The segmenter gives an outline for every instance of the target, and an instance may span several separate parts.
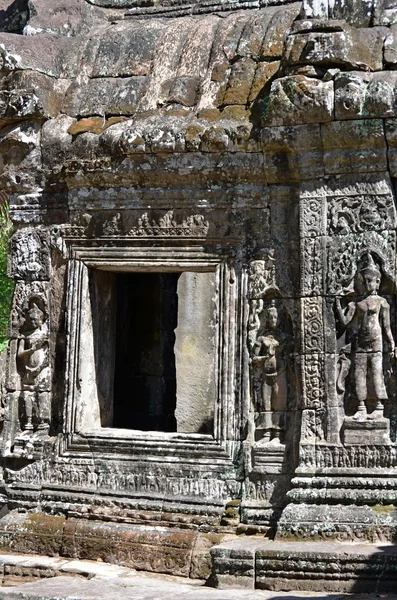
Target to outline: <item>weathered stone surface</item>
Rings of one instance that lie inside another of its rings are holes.
[[[264,127],[261,132],[262,147],[264,152],[266,175],[269,183],[277,183],[305,179],[311,173],[315,173],[319,176],[323,175],[324,169],[319,125],[306,126],[276,127]]]
[[[214,417],[213,411],[215,392],[214,370],[215,366],[213,360],[215,342],[213,333],[214,327],[214,305],[212,300],[215,290],[214,274],[203,274],[185,273],[180,276],[177,289],[178,299],[178,324],[176,329],[175,352],[177,376],[177,396],[175,414],[177,425],[177,431],[187,433],[191,432],[212,433]],[[191,314],[205,314],[205,317],[198,327],[191,319]]]
[[[81,41],[65,37],[53,35],[44,35],[40,36],[40,44],[37,44],[37,40],[33,37],[21,36],[5,33],[1,33],[0,38],[0,53],[1,69],[6,72],[11,72],[17,70],[30,70],[37,71],[52,77],[61,77],[76,76],[78,72],[78,60]]]
[[[302,6],[301,17],[304,19],[322,19],[325,21],[328,19],[342,19],[351,25],[358,27],[368,27],[371,25],[374,15],[378,7],[377,3],[372,0],[359,1],[353,0],[347,3],[339,1],[335,2],[330,2],[327,0],[304,0]],[[376,22],[376,24],[386,25],[386,22]]]
[[[93,27],[102,23],[104,19],[111,18],[117,14],[111,11],[105,11],[98,7],[94,7],[91,3],[78,0],[61,0],[55,4],[47,0],[31,0],[28,23],[25,27],[24,33],[29,36],[41,35],[47,33],[70,37],[85,34]]]
[[[386,72],[370,73],[351,72],[349,73],[338,73],[335,77],[335,116],[337,119],[393,117],[397,115],[397,77],[395,73]]]
[[[266,113],[263,119],[263,124],[269,126],[296,125],[304,123],[319,123],[333,120],[334,104],[334,93],[332,81],[324,83],[315,79],[305,77],[301,75],[297,75],[276,80],[272,85]]]
[[[390,168],[390,172],[393,177],[395,177],[397,172],[397,124],[394,119],[390,119],[385,122],[385,131],[388,149],[388,159]]]
[[[392,177],[396,171],[394,31],[378,25],[393,23],[393,6],[379,3],[298,3],[276,6],[198,3],[149,6],[76,2],[49,7],[48,0],[33,0],[24,35],[1,33],[0,128],[0,184],[7,193],[16,230],[10,248],[9,271],[15,282],[6,366],[1,445],[4,482],[0,499],[5,507],[28,513],[23,523],[0,519],[4,543],[94,557],[192,577],[208,573],[208,547],[226,533],[321,536],[347,540],[394,539],[396,528],[396,343],[397,223]],[[367,558],[336,565],[314,552],[308,558],[300,548],[292,568],[294,586],[311,587],[319,564],[336,589],[353,585],[350,570],[368,568],[373,581],[380,562]],[[251,549],[225,553],[221,571],[225,581],[236,581],[229,568],[235,557],[242,582],[250,584],[260,565],[261,584],[282,588],[285,578],[277,561]],[[56,515],[42,526],[52,537],[41,536],[39,510]]]
[[[338,121],[322,124],[322,137],[324,152],[324,165],[326,173],[340,173],[376,171],[386,170],[387,166],[386,159],[386,143],[382,120],[375,120],[345,121]]]
[[[343,21],[330,21],[325,25],[320,21],[296,21],[287,39],[285,53],[286,65],[310,64],[316,66],[329,68],[338,66],[350,69],[373,70],[381,70],[383,62],[383,43],[388,32],[386,28],[378,27],[363,29],[352,28]]]
[[[395,569],[396,555],[393,547],[388,547],[386,552],[384,546],[336,544],[328,541],[316,542],[260,541],[253,539],[231,541],[214,547],[211,551],[214,561],[213,576],[216,583],[220,588],[251,587],[268,590],[276,590],[280,588],[286,591],[308,589],[308,584],[313,591],[339,592],[360,591],[368,592],[382,586],[384,591],[392,590],[393,573]],[[357,582],[353,575],[354,571],[365,572],[365,578]],[[380,575],[380,570],[384,575],[384,579]]]
[[[64,107],[66,113],[73,117],[81,116],[100,115],[131,115],[136,112],[140,101],[145,91],[146,81],[144,77],[127,77],[125,78],[98,78],[89,80],[77,88],[72,83],[66,95]]]
[[[384,46],[384,62],[386,67],[391,68],[397,63],[397,25],[392,25],[388,34],[385,39]]]
[[[139,25],[114,24],[101,35],[94,35],[88,42],[84,52],[83,59],[89,67],[87,74],[90,78],[109,77],[143,76],[150,73],[153,63],[157,43],[164,30],[164,26],[160,21],[155,21],[144,28]]]

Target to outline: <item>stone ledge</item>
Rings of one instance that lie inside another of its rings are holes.
[[[243,538],[215,546],[211,550],[213,564],[212,585],[222,588],[257,588],[276,591],[293,591],[358,592],[394,592],[397,570],[397,547],[393,545],[365,545],[345,544],[334,542],[295,542],[269,541],[256,537],[254,538]]]
[[[47,555],[47,559],[22,557],[10,562],[18,573],[20,568],[34,567],[34,560],[39,561],[38,571],[43,571],[43,561],[47,560],[49,573],[36,576],[53,577],[62,567],[62,571],[80,573],[81,563],[67,562],[68,558],[87,560],[99,560],[105,563],[112,563],[112,568],[117,570],[130,569],[195,578],[204,579],[210,574],[210,546],[225,540],[226,535],[220,534],[202,533],[194,530],[171,527],[98,522],[85,519],[67,519],[62,516],[52,516],[41,513],[27,514],[8,513],[0,522],[0,546],[3,551]],[[0,554],[0,571],[4,562]],[[51,559],[48,555],[57,557]]]

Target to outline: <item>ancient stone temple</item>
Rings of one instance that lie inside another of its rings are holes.
[[[306,0],[294,3],[259,0],[15,0],[1,0],[0,188],[7,193],[14,227],[9,254],[9,274],[15,282],[2,393],[0,546],[11,550],[106,560],[146,570],[206,578],[214,585],[244,585],[275,589],[351,590],[395,587],[397,526],[397,288],[395,180],[397,176],[397,5],[390,0]]]

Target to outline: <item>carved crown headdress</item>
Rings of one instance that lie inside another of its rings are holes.
[[[369,251],[364,256],[363,265],[361,269],[360,268],[360,273],[365,274],[372,274],[378,276],[376,277],[381,277],[381,272],[372,255]]]

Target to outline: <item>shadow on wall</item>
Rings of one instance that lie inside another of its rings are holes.
[[[27,23],[29,18],[29,13],[28,0],[16,0],[12,1],[3,0],[0,4],[0,6],[6,6],[7,8],[0,9],[0,31],[17,34],[22,34],[23,30]]]

